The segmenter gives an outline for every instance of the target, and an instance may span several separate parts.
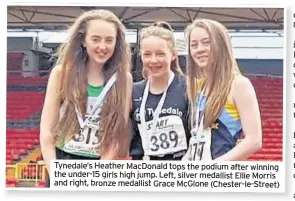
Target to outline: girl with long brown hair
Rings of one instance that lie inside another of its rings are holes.
[[[125,38],[125,28],[118,18],[112,13],[106,10],[93,10],[84,13],[78,17],[69,30],[69,38],[67,42],[63,44],[59,52],[58,65],[53,68],[49,80],[41,119],[40,132],[40,138],[42,154],[48,170],[50,169],[50,160],[55,159],[106,159],[110,160],[128,156],[130,136],[129,125],[129,115],[131,104],[132,78],[130,72],[130,50]]]
[[[153,160],[180,160],[186,152],[190,134],[187,126],[188,114],[188,100],[186,94],[186,80],[179,65],[178,60],[175,41],[171,26],[165,22],[158,22],[146,28],[142,29],[140,37],[140,53],[143,65],[143,74],[144,80],[134,84],[133,91],[133,108],[131,113],[131,117],[134,128],[134,133],[131,144],[131,148],[130,154],[134,160],[148,159]]]
[[[240,74],[239,68],[233,54],[233,49],[231,45],[228,30],[221,24],[212,20],[202,19],[198,19],[188,26],[185,33],[187,37],[188,45],[187,73],[188,75],[188,95],[191,105],[192,135],[189,150],[183,159],[196,160],[244,160],[252,154],[261,148],[262,140],[262,134],[260,113],[257,98],[253,87],[249,79]]]

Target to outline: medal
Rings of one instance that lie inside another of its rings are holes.
[[[145,161],[150,160],[150,157],[147,155],[145,155],[143,158],[143,160],[147,160]]]

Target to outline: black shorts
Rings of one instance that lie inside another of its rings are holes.
[[[100,158],[98,158],[86,157],[72,154],[65,152],[60,149],[56,148],[56,159],[58,160],[62,159],[60,160],[100,160]],[[46,179],[45,187],[50,187],[50,180],[49,175]]]

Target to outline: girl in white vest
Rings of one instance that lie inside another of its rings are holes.
[[[158,22],[149,27],[145,28],[141,31],[140,42],[140,53],[143,65],[143,76],[145,79],[140,82],[134,84],[133,93],[133,106],[131,116],[133,123],[134,132],[130,150],[130,154],[134,160],[180,160],[187,150],[190,133],[187,125],[188,119],[188,100],[186,94],[186,80],[179,66],[175,41],[172,30],[169,24],[165,22]]]
[[[130,136],[129,119],[129,115],[131,103],[132,79],[130,72],[130,50],[125,38],[125,28],[118,18],[111,12],[104,10],[93,10],[84,13],[78,17],[69,30],[70,35],[68,41],[61,46],[57,66],[53,68],[48,82],[48,86],[41,119],[40,132],[40,139],[42,154],[47,167],[48,173],[50,169],[50,160],[55,159],[76,159],[83,160],[92,159],[96,160],[103,159],[111,160],[128,156]]]
[[[231,45],[228,30],[221,24],[215,21],[203,19],[198,19],[186,28],[186,34],[188,42],[188,48],[189,52],[187,65],[188,83],[188,93],[190,102],[192,106],[192,125],[190,145],[189,149],[183,160],[214,160],[219,161],[244,160],[261,148],[262,144],[262,134],[260,113],[257,98],[253,87],[249,79],[241,75],[236,61],[233,54],[233,49]]]

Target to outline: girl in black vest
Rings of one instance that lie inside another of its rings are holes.
[[[188,114],[188,100],[186,94],[186,80],[179,66],[176,49],[176,45],[171,26],[165,22],[158,22],[149,27],[145,28],[141,31],[140,42],[140,53],[143,65],[143,74],[144,80],[134,84],[133,93],[133,108],[131,114],[134,130],[130,153],[133,159],[142,160],[180,160],[187,150],[189,138],[189,133],[187,124]]]

